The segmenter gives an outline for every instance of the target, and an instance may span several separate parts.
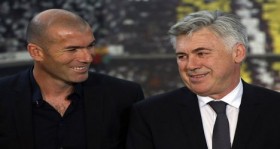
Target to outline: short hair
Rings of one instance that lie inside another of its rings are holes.
[[[200,11],[192,13],[191,13],[171,27],[168,33],[170,37],[171,42],[175,49],[176,39],[176,37],[184,34],[189,36],[194,32],[199,30],[203,28],[206,28],[210,30],[221,38],[226,46],[231,47],[235,45],[235,44],[239,42],[243,44],[247,50],[248,46],[248,39],[247,35],[246,28],[241,22],[239,17],[235,15],[229,13],[225,13],[220,11]]]
[[[28,43],[32,43],[37,44],[41,47],[46,41],[48,30],[51,27],[58,25],[62,27],[67,28],[67,27],[71,28],[80,29],[76,27],[78,27],[83,26],[81,27],[88,26],[90,25],[82,18],[78,15],[72,12],[66,10],[60,9],[48,9],[34,16],[30,22],[27,27],[26,34],[26,39]]]

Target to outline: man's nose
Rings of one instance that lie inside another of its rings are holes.
[[[95,50],[91,49],[84,48],[80,50],[79,53],[79,59],[81,62],[85,62],[90,63],[93,61],[93,57],[94,51]]]
[[[186,66],[188,70],[193,70],[199,67],[199,63],[200,63],[198,58],[194,56],[189,56],[188,61]]]

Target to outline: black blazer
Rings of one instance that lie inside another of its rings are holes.
[[[143,101],[141,101],[133,106],[127,141],[127,149],[207,149],[207,146],[202,123],[197,96],[185,87],[174,91],[160,95],[155,96]],[[251,85],[243,82],[244,89],[240,109],[237,126],[233,143],[232,149],[280,149],[280,93]]]
[[[90,149],[123,149],[127,132],[127,128],[130,108],[133,103],[144,98],[142,89],[138,84],[99,74],[90,72],[88,80],[82,83],[85,100],[85,113],[86,129],[87,147]],[[32,116],[31,90],[29,76],[30,70],[28,70],[10,77],[4,78],[0,80],[0,149],[33,149]]]

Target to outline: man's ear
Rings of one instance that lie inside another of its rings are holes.
[[[39,46],[35,44],[31,43],[30,42],[27,46],[27,51],[28,49],[29,54],[32,58],[33,60],[38,61],[42,61],[43,59],[43,49]]]
[[[239,43],[237,44],[236,44],[233,50],[233,59],[235,63],[240,63],[245,59],[246,55],[246,49],[244,45],[240,43]]]

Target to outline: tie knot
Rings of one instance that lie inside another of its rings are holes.
[[[208,103],[216,113],[217,114],[225,114],[226,112],[226,105],[228,104],[222,101],[212,101]]]

